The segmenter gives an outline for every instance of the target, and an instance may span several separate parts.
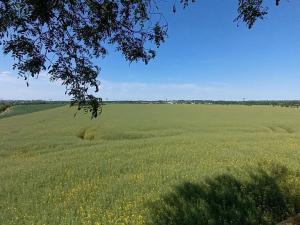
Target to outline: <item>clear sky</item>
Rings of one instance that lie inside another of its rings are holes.
[[[169,25],[169,36],[166,41],[158,50],[157,57],[146,66],[142,62],[129,64],[122,56],[111,49],[108,56],[104,60],[100,59],[96,62],[102,69],[99,79],[102,83],[101,90],[99,94],[105,100],[131,100],[182,99],[240,100],[244,98],[250,100],[300,99],[300,4],[300,0],[281,1],[281,6],[276,8],[273,0],[264,0],[269,3],[269,14],[265,20],[257,22],[252,30],[248,30],[243,22],[238,25],[233,21],[237,14],[237,0],[198,0],[185,10],[177,10],[176,15],[172,13],[172,1],[166,1],[162,9]],[[64,94],[64,88],[57,83],[50,83],[46,74],[41,74],[39,79],[30,81],[29,88],[22,79],[17,79],[17,73],[12,70],[12,59],[8,56],[3,56],[0,52],[0,99],[49,99],[58,100],[67,98]]]

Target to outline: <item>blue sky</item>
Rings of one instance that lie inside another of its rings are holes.
[[[146,66],[142,62],[129,64],[120,54],[110,48],[109,54],[104,60],[100,59],[95,62],[102,68],[99,79],[102,83],[101,90],[99,94],[103,99],[114,100],[195,99],[230,100],[240,100],[244,98],[251,100],[272,99],[300,99],[300,16],[299,12],[300,4],[299,0],[282,1],[281,7],[275,7],[272,1],[266,0],[269,4],[269,14],[265,20],[257,22],[252,30],[248,30],[243,22],[238,25],[233,21],[237,14],[237,0],[199,0],[184,10],[177,10],[176,14],[172,13],[172,1],[163,2],[162,10],[169,24],[169,36],[166,41],[158,50],[157,57]],[[30,81],[29,88],[22,79],[17,79],[16,72],[12,70],[12,59],[8,56],[3,56],[0,52],[0,99],[51,99],[56,100],[69,98],[64,95],[64,88],[57,83],[50,83],[46,73],[40,75],[39,79]]]

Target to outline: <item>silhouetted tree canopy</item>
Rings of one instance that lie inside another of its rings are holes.
[[[66,88],[66,93],[72,97],[72,105],[77,105],[79,109],[83,109],[92,113],[92,117],[96,117],[99,109],[101,109],[101,98],[94,97],[90,89],[99,92],[99,82],[97,78],[101,69],[94,64],[94,59],[107,56],[107,46],[111,45],[124,55],[125,59],[131,62],[141,60],[146,64],[156,55],[155,51],[165,39],[167,35],[167,24],[159,10],[159,6],[155,0],[0,0],[0,43],[5,54],[9,54],[15,59],[14,69],[18,70],[19,75],[25,79],[28,85],[29,77],[37,77],[41,71],[47,71],[52,81],[56,80],[61,81]],[[263,7],[264,0],[238,0],[238,16],[236,20],[244,21],[250,29],[258,18],[262,19],[267,13],[267,8]],[[179,0],[178,4],[184,7],[196,0]],[[176,12],[176,5],[172,0],[173,11]],[[280,0],[275,0],[278,6]]]

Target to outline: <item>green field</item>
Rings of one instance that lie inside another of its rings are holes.
[[[11,105],[11,106],[7,108],[8,107],[4,104],[0,105],[0,113],[3,112],[0,115],[0,119],[13,116],[26,114],[34,112],[41,111],[45,110],[62,106],[64,104],[59,103],[55,103],[49,104],[29,104]],[[5,110],[1,110],[2,108]]]
[[[258,172],[265,179],[249,178],[246,171],[256,171],[259,164],[263,166],[274,163],[286,166],[294,175],[288,175],[289,187],[294,187],[294,183],[299,181],[300,159],[300,109],[284,108],[265,106],[177,105],[120,105],[105,105],[102,115],[95,120],[91,120],[89,115],[79,114],[74,118],[74,110],[66,106],[37,112],[0,119],[0,218],[1,224],[51,224],[193,224],[187,221],[193,217],[195,211],[200,212],[199,203],[191,195],[199,192],[202,182],[207,178],[213,179],[224,176],[226,181],[233,178],[242,183],[247,180],[246,188],[250,193],[261,182],[270,187],[267,191],[277,194],[274,182],[262,182],[271,180],[271,176]],[[229,182],[228,194],[236,194],[236,182]],[[176,189],[182,196],[188,190],[188,197],[177,200]],[[191,199],[192,204],[185,202],[181,199]],[[221,192],[224,196],[225,189],[223,184]],[[182,206],[177,209],[172,209],[177,205]],[[209,224],[221,224],[215,221]],[[253,204],[250,201],[244,204]],[[236,224],[228,222],[223,224]],[[172,223],[170,217],[174,218]]]

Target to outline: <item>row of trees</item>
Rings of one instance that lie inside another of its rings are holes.
[[[140,100],[142,101],[105,101],[104,104],[207,104],[228,105],[246,105],[250,106],[255,105],[268,105],[272,106],[291,107],[296,107],[296,108],[300,107],[300,100],[262,100],[242,101],[228,101],[220,100],[216,101],[210,100],[172,100],[168,101],[166,100],[146,101]]]

